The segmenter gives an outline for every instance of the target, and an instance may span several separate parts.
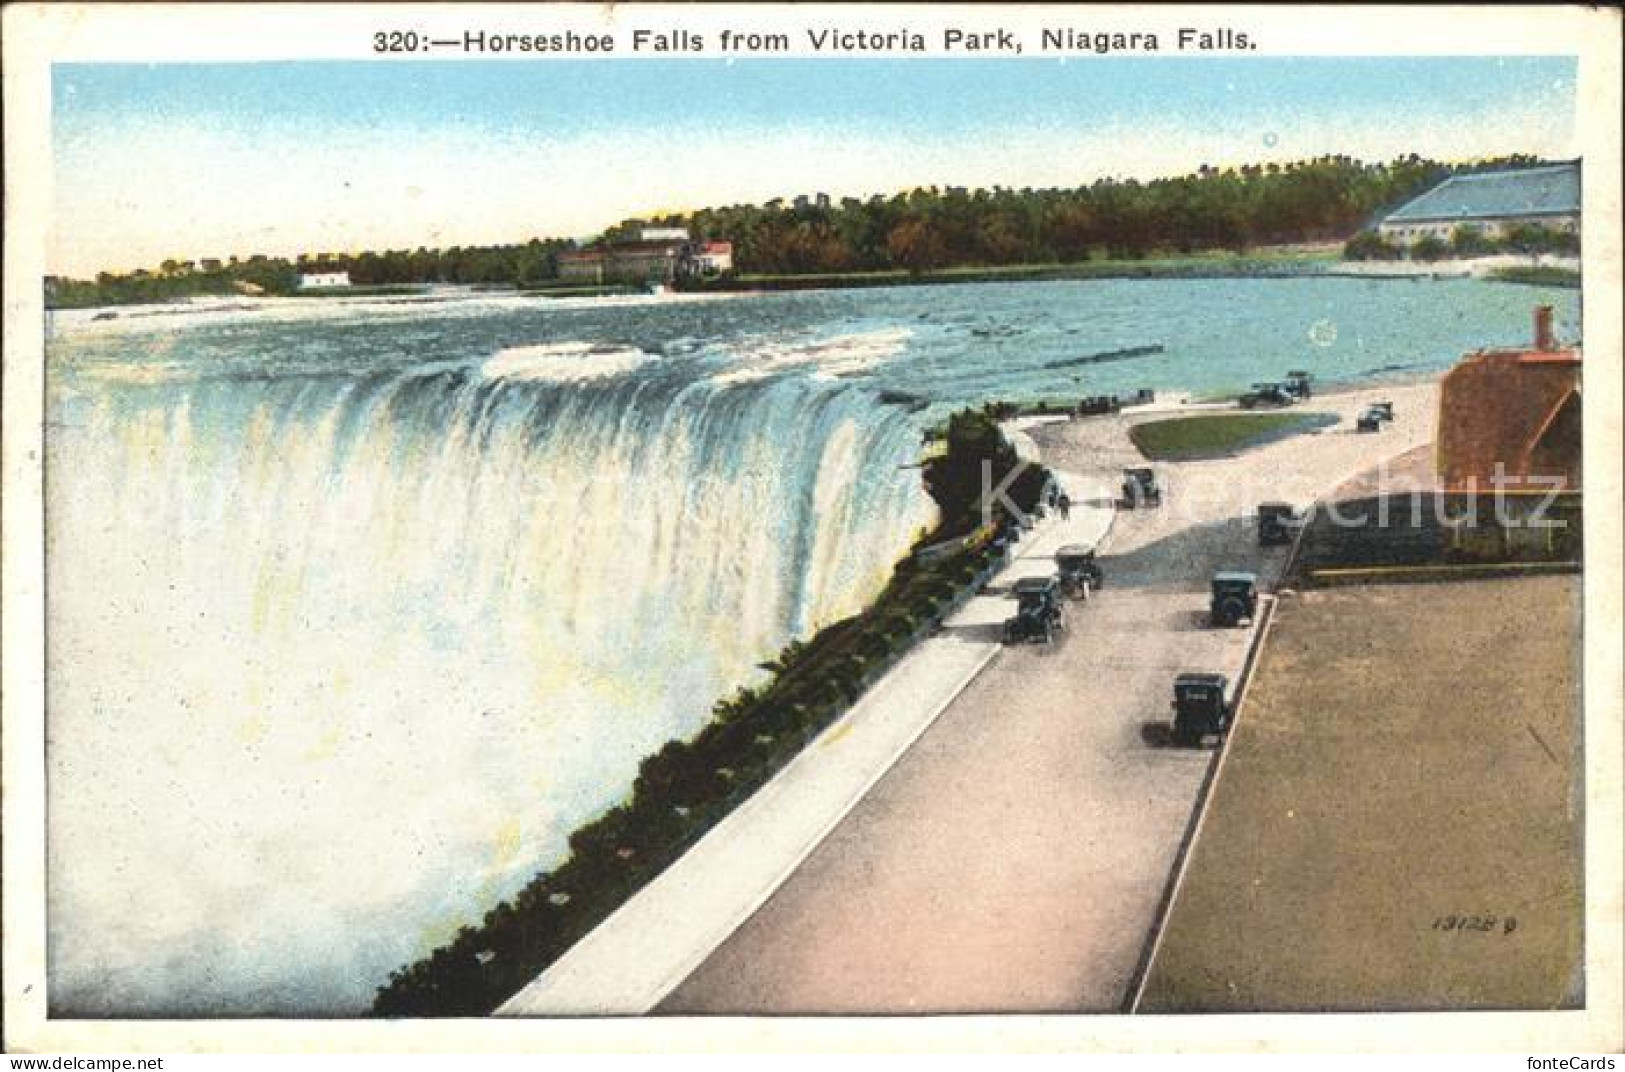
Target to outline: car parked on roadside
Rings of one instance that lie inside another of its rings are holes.
[[[1259,383],[1253,385],[1251,390],[1242,394],[1237,400],[1242,409],[1252,409],[1262,407],[1285,407],[1291,405],[1298,399],[1280,383]]]

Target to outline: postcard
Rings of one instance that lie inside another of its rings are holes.
[[[652,1049],[1617,1052],[1621,1039],[1620,13],[1589,9],[915,5],[19,5],[6,8],[5,1043],[13,1053]]]

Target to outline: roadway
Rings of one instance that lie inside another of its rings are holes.
[[[1163,509],[1120,512],[1105,548],[1106,587],[1085,605],[1077,605],[1061,642],[1003,649],[744,924],[657,1007],[671,1014],[881,1014],[1120,1011],[1139,973],[1214,753],[1169,747],[1165,738],[1172,678],[1183,670],[1217,670],[1237,677],[1245,659],[1250,631],[1209,629],[1205,616],[1208,576],[1218,568],[1258,569],[1268,584],[1285,561],[1285,549],[1259,549],[1250,517],[1259,500],[1305,501],[1385,457],[1418,447],[1431,439],[1436,387],[1423,384],[1316,399],[1306,408],[1339,413],[1339,426],[1222,460],[1161,466],[1169,492]],[[1074,421],[1032,430],[1049,464],[1100,481],[1139,461],[1124,417]],[[1353,413],[1378,396],[1395,399],[1399,419],[1374,436],[1351,431]],[[989,640],[991,624],[955,624],[967,640]]]

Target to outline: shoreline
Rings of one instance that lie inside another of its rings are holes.
[[[1505,284],[1570,288],[1580,286],[1579,259],[1498,255],[1470,260],[1412,261],[1354,261],[1299,252],[1282,255],[1211,257],[1202,256],[1093,261],[1068,264],[950,268],[916,272],[906,270],[739,277],[679,285],[669,293],[674,297],[693,297],[856,290],[999,283],[1089,282],[1115,280],[1165,281],[1335,279],[1360,279],[1374,281],[1474,279]],[[278,295],[225,294],[210,292],[174,296],[163,300],[44,306],[45,314],[107,312],[135,316],[151,315],[136,310],[240,307],[257,308],[316,301],[341,303],[347,299],[400,303],[442,303],[493,298],[560,299],[640,296],[646,288],[616,284],[539,287],[416,284]]]
[[[1106,280],[1111,279],[1167,279],[1186,280],[1246,278],[1271,279],[1318,277],[1330,274],[1330,266],[1340,263],[1332,258],[1299,253],[1295,255],[1239,255],[1216,257],[1201,256],[1091,261],[1044,265],[1019,265],[947,268],[913,272],[903,269],[786,275],[744,276],[682,288],[685,293],[726,292],[770,293],[789,291],[871,289],[893,286],[934,286],[979,283],[1009,283]]]

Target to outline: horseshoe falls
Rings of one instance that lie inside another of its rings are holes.
[[[119,340],[52,382],[50,456],[50,942],[53,1008],[80,1016],[360,1014],[390,970],[432,949],[564,853],[567,833],[624,795],[643,756],[701,726],[714,699],[751,679],[784,642],[861,608],[932,514],[918,486],[916,427],[848,382],[810,377],[736,375],[627,348],[572,342],[505,348],[488,356],[336,371],[221,372],[182,335]]]
[[[569,832],[625,796],[643,756],[703,725],[715,700],[754,680],[786,641],[862,608],[934,513],[915,469],[921,427],[959,406],[1134,390],[1222,391],[1305,367],[1321,382],[1444,369],[1471,348],[1521,343],[1532,303],[1554,304],[1561,337],[1578,335],[1578,293],[1477,281],[1308,279],[992,284],[696,299],[235,300],[55,315],[46,340],[47,700],[47,964],[51,1013],[61,1016],[358,1016],[391,971],[429,952],[562,857]],[[1077,365],[1075,357],[1159,345],[1146,359]]]

